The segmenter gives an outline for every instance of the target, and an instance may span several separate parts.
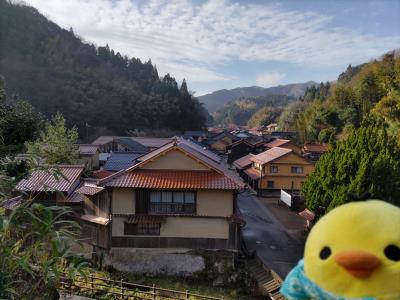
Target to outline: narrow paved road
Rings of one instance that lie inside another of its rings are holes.
[[[239,207],[247,224],[243,229],[243,237],[247,247],[251,251],[256,250],[258,255],[268,267],[272,269],[279,275],[284,278],[287,274],[296,264],[303,255],[303,242],[298,239],[291,236],[289,232],[269,210],[260,202],[256,196],[252,195],[250,191],[246,191],[239,194],[238,199]]]

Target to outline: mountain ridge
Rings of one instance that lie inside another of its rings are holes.
[[[146,62],[134,57],[129,57],[113,50],[108,45],[100,46],[84,41],[80,37],[75,35],[72,29],[66,30],[50,20],[33,7],[23,3],[14,3],[4,0],[0,0],[0,76],[4,78],[6,92],[10,99],[17,97],[28,101],[48,119],[58,111],[65,117],[68,126],[77,126],[81,135],[88,134],[94,135],[107,134],[123,135],[128,130],[169,130],[178,132],[201,129],[205,127],[206,112],[198,100],[189,91],[185,80],[179,85],[171,75],[159,76],[156,66],[150,60]]]
[[[275,86],[266,88],[258,86],[240,87],[235,88],[231,89],[225,89],[217,90],[211,93],[196,97],[203,103],[206,109],[211,113],[215,112],[229,102],[237,100],[240,98],[259,97],[270,95],[282,95],[289,96],[297,98],[304,95],[307,88],[319,84],[313,81],[309,81],[302,83],[297,83],[282,85]]]

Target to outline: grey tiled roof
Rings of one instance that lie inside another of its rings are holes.
[[[115,153],[111,153],[111,155],[108,159],[104,166],[104,170],[111,171],[117,171],[121,170],[126,169],[133,166],[136,162],[136,159],[142,155],[142,154],[126,152],[113,152]]]
[[[116,140],[115,141],[120,144],[128,148],[130,150],[128,151],[139,153],[145,153],[149,152],[149,149],[140,143],[128,137],[123,137]]]

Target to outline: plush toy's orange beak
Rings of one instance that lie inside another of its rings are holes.
[[[373,271],[379,266],[380,262],[379,258],[374,255],[367,252],[361,251],[342,251],[334,256],[335,261],[348,272],[354,277],[363,278],[370,276]]]

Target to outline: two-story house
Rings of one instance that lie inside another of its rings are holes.
[[[222,249],[236,251],[239,246],[241,221],[238,217],[236,198],[237,193],[243,186],[241,182],[234,178],[218,163],[219,157],[212,153],[199,147],[194,146],[188,141],[181,139],[168,144],[139,158],[137,164],[98,181],[97,185],[87,184],[76,191],[85,195],[85,213],[81,218],[85,223],[86,242],[105,249],[120,248],[173,248],[196,249]]]
[[[234,164],[238,171],[242,172],[244,176],[252,187],[261,192],[265,190],[275,190],[279,189],[296,190],[300,189],[307,176],[313,172],[314,168],[314,163],[291,149],[275,147],[256,155],[248,155],[234,162]]]

